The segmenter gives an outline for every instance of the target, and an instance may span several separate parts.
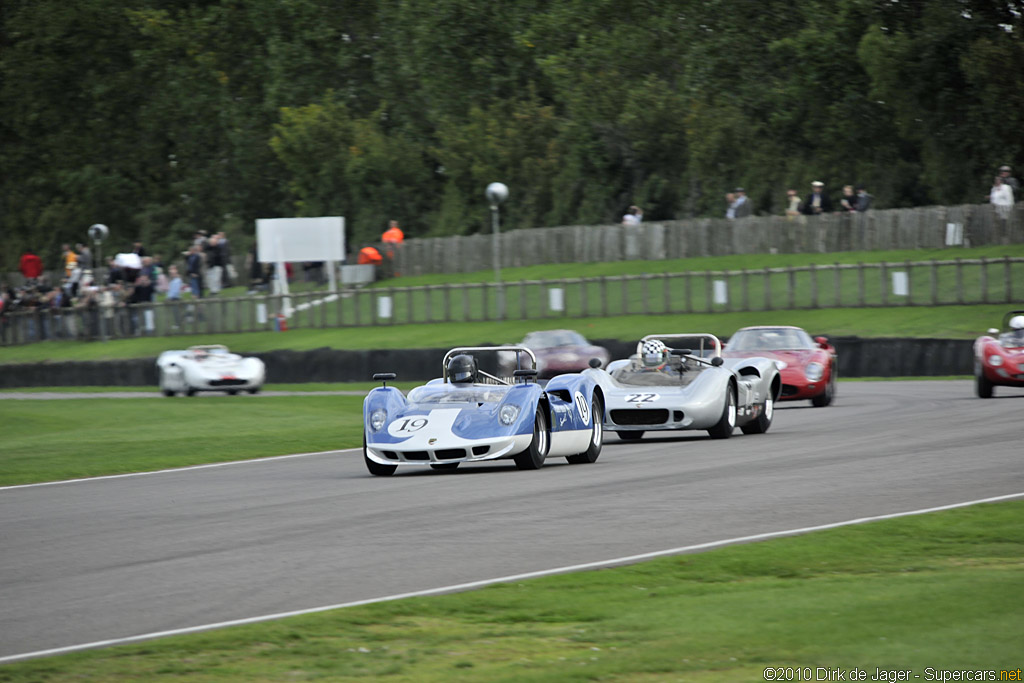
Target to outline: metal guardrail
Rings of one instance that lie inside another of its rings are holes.
[[[1024,257],[817,265],[746,270],[703,271],[510,282],[350,289],[335,293],[325,292],[205,299],[105,307],[44,309],[8,312],[0,317],[0,345],[7,346],[62,339],[99,340],[145,336],[165,337],[308,328],[362,327],[403,324],[602,317],[632,314],[666,314],[865,307],[935,306],[980,303],[1020,303],[1024,298]],[[499,301],[504,300],[503,316],[499,316]]]

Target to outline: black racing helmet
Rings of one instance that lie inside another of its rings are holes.
[[[476,360],[473,356],[466,354],[460,354],[454,356],[449,360],[447,368],[448,378],[451,383],[475,383],[477,376],[477,364]]]

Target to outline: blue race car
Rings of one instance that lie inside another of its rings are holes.
[[[536,382],[536,357],[528,348],[517,346],[459,347],[445,353],[441,377],[411,390],[406,398],[397,388],[387,386],[387,381],[395,378],[395,373],[379,373],[372,376],[383,385],[370,391],[364,401],[364,460],[371,475],[391,476],[399,465],[427,466],[442,470],[456,469],[461,463],[511,458],[520,470],[538,470],[548,457],[566,457],[569,463],[594,463],[603,448],[603,400],[601,390],[590,377],[575,373],[555,376],[543,387]],[[520,358],[532,367],[516,369],[511,377],[503,378],[482,371],[474,354],[501,351],[521,352]]]

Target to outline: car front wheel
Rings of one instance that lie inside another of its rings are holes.
[[[550,435],[548,430],[546,417],[543,408],[538,407],[536,415],[533,438],[528,448],[514,457],[516,467],[521,470],[533,470],[540,469],[543,465],[548,452]]]
[[[707,430],[709,435],[715,439],[725,439],[730,437],[736,425],[736,416],[737,414],[735,389],[730,385],[727,390],[725,404],[721,418],[712,428]]]
[[[824,407],[830,405],[833,401],[835,395],[836,377],[837,373],[835,368],[833,367],[831,371],[829,380],[824,391],[811,399],[812,405],[816,407]]]
[[[979,398],[991,398],[993,395],[993,383],[985,377],[983,367],[977,362],[975,367],[976,389],[976,393]]]
[[[377,463],[369,458],[367,453],[366,438],[364,432],[363,447],[364,461],[369,472],[375,476],[392,476],[398,467],[395,465],[389,465]]]
[[[592,400],[591,409],[592,431],[587,450],[585,452],[567,457],[567,461],[574,464],[591,463],[595,462],[598,458],[601,452],[603,444],[603,407],[599,398],[595,395]]]

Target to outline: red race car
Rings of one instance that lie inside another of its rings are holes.
[[[574,330],[543,330],[529,333],[519,345],[529,348],[535,353],[538,379],[548,379],[559,374],[580,372],[588,368],[590,360],[597,357],[601,362],[601,366],[607,366],[610,359],[609,351],[603,347],[591,344],[584,336]],[[521,364],[527,359],[524,353],[517,366],[515,353],[503,352],[499,354],[499,371],[510,376],[517,367],[527,367]]]
[[[1024,310],[1014,310],[1004,316],[1001,330],[990,329],[987,334],[978,338],[974,344],[976,391],[978,397],[991,399],[995,386],[1024,387]]]
[[[829,406],[834,399],[838,372],[836,349],[831,345],[826,337],[820,336],[813,339],[801,328],[789,326],[755,326],[739,329],[729,340],[722,353],[724,358],[742,358],[758,356],[774,359],[779,367],[782,380],[780,401],[803,400],[810,399],[815,407]]]

